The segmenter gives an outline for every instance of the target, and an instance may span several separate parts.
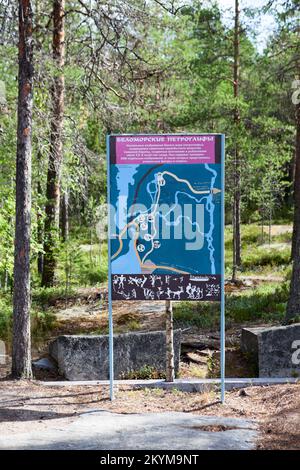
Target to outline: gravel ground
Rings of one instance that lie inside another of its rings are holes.
[[[218,401],[218,395],[213,392],[201,393],[184,393],[177,390],[167,391],[159,389],[133,390],[128,387],[119,388],[116,394],[116,399],[112,404],[108,398],[108,391],[106,387],[87,386],[47,387],[36,381],[10,381],[2,380],[0,384],[0,434],[10,435],[17,433],[46,431],[53,426],[64,427],[77,420],[78,415],[89,410],[101,410],[124,414],[133,413],[160,413],[170,411],[175,411],[205,416],[211,416],[241,418],[254,420],[259,426],[261,436],[257,444],[257,449],[300,449],[300,384],[294,385],[280,385],[265,387],[251,387],[244,390],[231,391],[226,394],[226,405],[221,405]]]

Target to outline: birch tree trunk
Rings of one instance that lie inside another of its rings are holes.
[[[50,287],[54,285],[59,237],[59,219],[60,197],[60,187],[61,171],[63,156],[63,144],[62,140],[63,128],[64,102],[64,78],[63,71],[65,50],[64,39],[64,0],[53,0],[53,41],[52,43],[54,64],[56,68],[51,89],[52,109],[50,148],[47,179],[47,188],[46,192],[47,200],[45,211],[44,250],[44,255],[42,285],[46,287]]]
[[[240,151],[238,141],[238,130],[240,122],[240,115],[238,103],[236,102],[234,113],[235,148],[234,151],[234,185],[233,208],[233,264],[232,281],[236,280],[237,269],[241,264],[241,243],[240,220],[241,187],[240,176]],[[234,38],[234,76],[233,85],[234,97],[237,102],[239,95],[240,58],[240,17],[239,0],[235,0],[235,15]]]
[[[31,208],[31,182],[32,122],[33,86],[33,53],[32,22],[32,8],[30,0],[19,0],[19,62],[18,85],[18,115],[17,138],[16,179],[16,215],[15,238],[14,273],[13,316],[12,372],[12,377],[17,378],[31,378],[32,374],[31,365],[30,302],[30,248],[31,220],[30,216]]]
[[[173,312],[172,301],[166,299],[166,382],[174,382],[175,378],[174,355],[174,340],[173,317]]]
[[[287,304],[286,319],[287,323],[300,315],[300,102],[296,106],[296,141],[295,164],[294,194],[294,219],[292,248],[292,257],[293,265],[289,299]]]

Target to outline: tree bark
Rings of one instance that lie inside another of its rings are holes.
[[[300,315],[300,104],[296,104],[296,135],[295,168],[294,191],[294,222],[293,229],[292,252],[292,260],[293,264],[289,298],[287,303],[286,320],[287,324]]]
[[[32,132],[33,74],[32,4],[30,0],[19,0],[19,62],[18,85],[18,116],[17,139],[16,178],[16,215],[15,238],[14,273],[13,318],[12,377],[17,378],[31,378],[32,374],[31,365],[30,302],[30,246],[31,224],[30,214],[31,210],[31,172]]]
[[[40,205],[43,198],[43,194],[41,181],[41,177],[42,171],[41,164],[42,156],[39,150],[37,155],[38,165],[38,174],[37,191],[38,199],[37,222],[37,240],[40,246],[38,253],[37,263],[37,267],[39,275],[42,276],[43,270],[43,250],[42,250],[44,230],[43,214],[44,208]]]
[[[64,77],[63,72],[65,47],[64,42],[64,0],[53,0],[53,58],[56,69],[51,89],[52,109],[50,148],[47,179],[47,192],[46,190],[47,201],[45,211],[44,250],[44,260],[42,281],[42,285],[46,287],[50,287],[54,285],[57,257],[59,237],[59,221],[60,189],[61,171],[63,156],[63,144],[62,140],[63,128],[64,102]]]
[[[174,341],[173,336],[174,338],[173,319],[173,312],[172,301],[168,300],[166,302],[166,382],[174,382],[175,378],[174,355]]]
[[[69,197],[67,189],[63,194],[61,198],[61,233],[62,241],[65,242],[68,240],[69,236]]]
[[[39,206],[37,213],[37,239],[40,246],[42,247],[43,241],[43,231],[44,233],[43,226],[41,209]],[[42,249],[39,249],[37,263],[38,272],[41,276],[43,272],[43,258],[44,258]],[[40,181],[38,181],[37,188],[37,192],[40,199],[42,195],[42,189]]]
[[[297,157],[297,136],[296,139],[295,152],[293,156],[292,163],[293,168],[291,172],[292,176],[292,180],[294,185],[293,197],[292,198],[292,203],[295,203],[296,182],[296,177]],[[297,229],[298,224],[294,220],[293,227],[292,241],[291,258],[291,262],[294,259],[297,247],[297,238],[298,238],[297,234],[298,228]],[[294,218],[295,220],[295,214],[294,212]]]
[[[238,104],[236,101],[234,113],[235,146],[234,151],[234,184],[233,207],[233,215],[232,219],[233,227],[233,266],[232,279],[236,280],[237,269],[241,264],[241,251],[240,212],[241,196],[240,153],[238,141],[238,130],[240,123],[240,114]],[[234,38],[234,62],[233,73],[234,71],[233,83],[234,99],[238,101],[239,93],[240,61],[240,17],[239,0],[235,0],[235,15]]]

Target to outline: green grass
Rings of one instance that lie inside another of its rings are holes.
[[[194,325],[200,328],[205,329],[209,329],[213,327],[217,327],[219,324],[219,303],[199,302],[182,302],[174,305],[174,323],[176,327],[185,327]]]
[[[279,287],[278,284],[270,283],[272,284],[263,285],[254,289],[243,291],[238,294],[226,294],[226,315],[227,327],[232,323],[241,323],[250,321],[275,322],[280,322],[284,319],[287,297],[288,299],[288,287],[287,283],[282,283]],[[200,328],[207,329],[219,327],[219,316],[220,308],[219,303],[199,302],[182,302],[174,306],[174,321],[179,326],[190,326],[194,325]]]
[[[140,379],[141,380],[161,379],[165,378],[165,373],[157,370],[153,366],[145,365],[138,370],[129,372],[129,373],[123,375],[122,377],[123,379],[132,380]]]
[[[267,275],[271,273],[284,276],[290,265],[290,261],[291,249],[289,244],[281,249],[272,248],[268,246],[268,237],[266,233],[262,241],[262,236],[261,227],[256,224],[242,225],[241,235],[242,237],[241,243],[242,263],[240,270],[241,273],[249,275],[254,274]],[[226,226],[225,231],[225,258],[226,276],[230,277],[232,270],[232,226]],[[285,233],[271,237],[271,243],[291,243],[292,233]]]
[[[242,266],[243,270],[246,269],[254,269],[258,267],[263,267],[268,266],[273,268],[276,267],[287,267],[289,264],[291,255],[290,248],[285,249],[281,251],[273,249],[268,250],[265,248],[259,248],[254,249],[250,250],[243,254],[243,259]]]
[[[292,232],[286,232],[281,234],[274,236],[276,237],[272,237],[272,240],[279,243],[291,243],[292,239]]]

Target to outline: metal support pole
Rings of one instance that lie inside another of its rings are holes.
[[[113,343],[113,325],[112,308],[111,289],[109,286],[109,303],[108,307],[109,321],[109,367],[110,389],[110,400],[113,401],[114,399],[114,364]],[[111,281],[109,281],[109,284],[111,284]]]
[[[221,368],[221,401],[223,405],[225,401],[225,305],[224,284],[224,276],[222,275],[223,279],[221,282],[222,289],[221,298],[221,330],[220,334],[221,346],[221,356],[220,360]]]
[[[110,401],[114,400],[114,365],[113,342],[113,326],[112,303],[112,297],[111,274],[111,247],[110,243],[111,239],[110,200],[110,165],[109,142],[109,136],[107,136],[106,139],[107,168],[107,206],[108,228],[108,309],[109,331],[109,369],[110,391]]]
[[[221,196],[221,309],[220,316],[221,314],[220,323],[220,347],[221,351],[220,356],[220,364],[221,386],[221,401],[223,405],[225,402],[225,256],[224,252],[225,246],[225,239],[224,235],[225,227],[225,164],[224,152],[225,148],[225,137],[226,136],[222,135],[221,156],[221,189],[222,187]]]

